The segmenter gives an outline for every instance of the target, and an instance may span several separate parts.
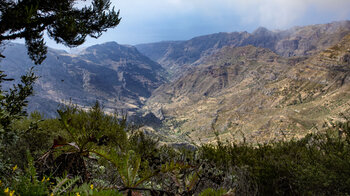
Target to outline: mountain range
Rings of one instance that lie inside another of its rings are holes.
[[[59,50],[49,49],[48,56],[42,65],[35,66],[36,75],[41,76],[35,86],[35,95],[30,98],[29,111],[39,110],[48,117],[54,116],[59,103],[64,104],[70,101],[84,108],[90,106],[97,100],[101,102],[106,112],[125,111],[135,121],[144,125],[144,129],[183,140],[189,136],[196,142],[211,142],[218,135],[223,139],[254,142],[264,142],[269,140],[300,137],[311,131],[320,130],[326,121],[332,119],[339,120],[339,116],[350,112],[349,88],[350,54],[350,20],[325,24],[297,27],[281,31],[271,31],[262,27],[251,33],[245,32],[220,33],[198,37],[185,41],[168,41],[132,46],[122,45],[112,42],[91,46],[76,54],[72,54]],[[7,57],[1,61],[1,69],[11,77],[16,79],[33,65],[27,56],[24,45],[11,43],[5,46],[3,54]]]
[[[258,47],[267,48],[276,53],[284,57],[301,56],[309,56],[334,45],[341,40],[344,36],[348,34],[350,30],[350,21],[341,21],[327,24],[323,24],[300,27],[296,27],[286,30],[281,30],[271,31],[265,28],[261,27],[251,33],[245,32],[219,33],[197,37],[186,41],[167,41],[156,43],[135,45],[139,51],[160,64],[170,73],[170,79],[179,77],[187,67],[195,66],[202,63],[203,58],[215,53],[225,46],[230,46],[237,47],[251,45]]]
[[[267,140],[302,137],[307,132],[321,129],[327,119],[339,119],[339,114],[349,114],[350,72],[349,58],[350,54],[350,34],[339,43],[330,48],[308,58],[285,58],[280,56],[268,49],[251,46],[237,47],[226,47],[210,57],[195,69],[171,83],[165,84],[158,88],[148,100],[144,108],[152,111],[156,114],[162,114],[158,117],[164,120],[164,126],[180,136],[190,135],[195,141],[209,142],[215,139],[217,133],[224,139],[243,141],[244,137],[248,142],[263,142]]]
[[[99,101],[104,107],[106,111],[111,113],[118,112],[132,112],[139,108],[151,94],[153,90],[165,82],[165,78],[166,72],[160,65],[138,52],[136,48],[132,46],[126,46],[120,45],[114,42],[111,42],[92,46],[82,51],[78,54],[70,54],[64,51],[49,49],[46,60],[41,65],[35,66],[35,71],[36,75],[40,76],[34,88],[35,92],[34,96],[30,98],[29,111],[37,110],[49,117],[55,116],[59,104],[65,104],[70,102],[81,107],[90,107],[95,101]],[[33,65],[27,56],[24,45],[11,43],[6,48],[3,54],[7,57],[1,62],[1,67],[10,78],[18,79]]]

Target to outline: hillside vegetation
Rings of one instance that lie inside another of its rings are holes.
[[[34,113],[27,117],[14,121],[6,132],[1,132],[0,177],[0,195],[146,195],[305,195],[345,195],[350,193],[349,171],[350,129],[350,122],[346,120],[342,123],[331,123],[331,127],[322,133],[310,134],[302,138],[276,142],[272,142],[255,146],[245,142],[240,143],[221,141],[218,137],[214,144],[205,144],[191,148],[176,148],[158,143],[157,138],[153,138],[126,124],[125,119],[103,114],[98,102],[88,111],[79,110],[74,107],[65,107],[58,110],[59,115],[58,119],[51,119],[43,120],[39,113]]]
[[[77,54],[69,54],[63,51],[49,50],[47,59],[41,67],[36,68],[42,76],[35,85],[36,77],[32,68],[15,87],[4,73],[0,72],[0,196],[31,195],[121,195],[180,196],[291,195],[350,195],[350,189],[350,78],[350,23],[346,21],[328,24],[294,28],[286,31],[270,31],[262,27],[252,33],[223,33],[200,37],[184,42],[166,42],[137,46],[149,52],[147,57],[138,52],[136,47],[119,45],[113,42],[92,46]],[[22,63],[28,63],[28,59],[8,58],[3,62],[18,81]],[[30,99],[38,106],[42,106],[40,110],[26,114],[27,98],[36,91],[37,95]],[[3,53],[24,55],[22,46],[15,44]],[[72,96],[71,103],[58,106],[51,104],[64,103]],[[129,111],[122,115],[116,109]],[[46,109],[53,118],[47,118]],[[136,116],[128,117],[132,113]]]

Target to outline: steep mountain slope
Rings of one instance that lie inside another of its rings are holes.
[[[244,137],[251,142],[260,142],[285,137],[289,138],[302,136],[309,131],[321,127],[327,118],[337,118],[339,114],[349,112],[350,106],[350,81],[349,77],[350,71],[350,35],[347,35],[341,42],[330,48],[308,58],[294,57],[285,58],[280,56],[268,49],[251,46],[239,47],[225,47],[217,53],[206,58],[201,64],[173,82],[162,86],[156,90],[146,104],[145,110],[151,111],[164,121],[165,128],[172,131],[178,135],[190,134],[196,141],[200,140],[204,142],[212,141],[214,134],[214,130],[218,131],[221,137],[240,140]]]
[[[48,53],[47,58],[42,65],[35,66],[35,73],[40,77],[35,86],[35,95],[30,100],[29,111],[38,110],[50,116],[54,115],[59,103],[71,101],[81,106],[91,106],[97,99],[101,102],[107,111],[122,110],[133,111],[142,105],[146,98],[150,96],[152,91],[164,82],[164,69],[158,64],[139,53],[135,47],[118,45],[115,41],[103,44],[93,46],[86,49],[79,54],[74,55],[61,51],[50,49]],[[6,57],[1,63],[1,69],[11,77],[18,79],[32,64],[26,54],[26,50],[24,46],[20,44],[12,44],[6,47],[4,54]]]
[[[261,27],[252,33],[243,32],[225,33],[220,33],[198,37],[192,39],[187,41],[169,42],[163,42],[137,45],[138,50],[160,64],[171,73],[171,78],[176,78],[183,73],[183,69],[190,65],[194,66],[199,64],[203,61],[202,58],[215,53],[220,49],[226,46],[232,46],[237,47],[251,45],[258,47],[268,48],[276,53],[285,57],[298,56],[308,56],[330,47],[340,41],[344,36],[350,32],[350,21],[345,21],[341,22],[336,22],[328,24],[314,25],[302,27],[297,27],[282,31],[271,31]]]

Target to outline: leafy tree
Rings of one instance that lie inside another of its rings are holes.
[[[22,108],[26,106],[27,104],[26,98],[33,93],[33,84],[37,78],[34,74],[32,69],[28,74],[21,77],[21,84],[14,85],[13,89],[11,89],[6,93],[0,89],[0,123],[3,129],[8,129],[10,124],[13,120],[17,119],[26,114],[26,113]],[[0,88],[3,81],[9,81],[13,79],[6,78],[6,75],[0,70]]]

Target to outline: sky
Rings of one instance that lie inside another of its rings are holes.
[[[221,32],[247,31],[251,32],[261,26],[265,27],[271,30],[280,30],[287,29],[294,26],[299,26],[328,23],[333,21],[346,20],[350,20],[350,0],[111,0],[112,4],[116,10],[120,10],[121,22],[116,28],[108,30],[98,39],[88,38],[81,48],[110,41],[115,41],[121,44],[127,44],[131,45],[171,40],[187,40],[197,36]],[[63,46],[55,44],[52,40],[46,39],[47,44],[51,47],[69,50]]]

